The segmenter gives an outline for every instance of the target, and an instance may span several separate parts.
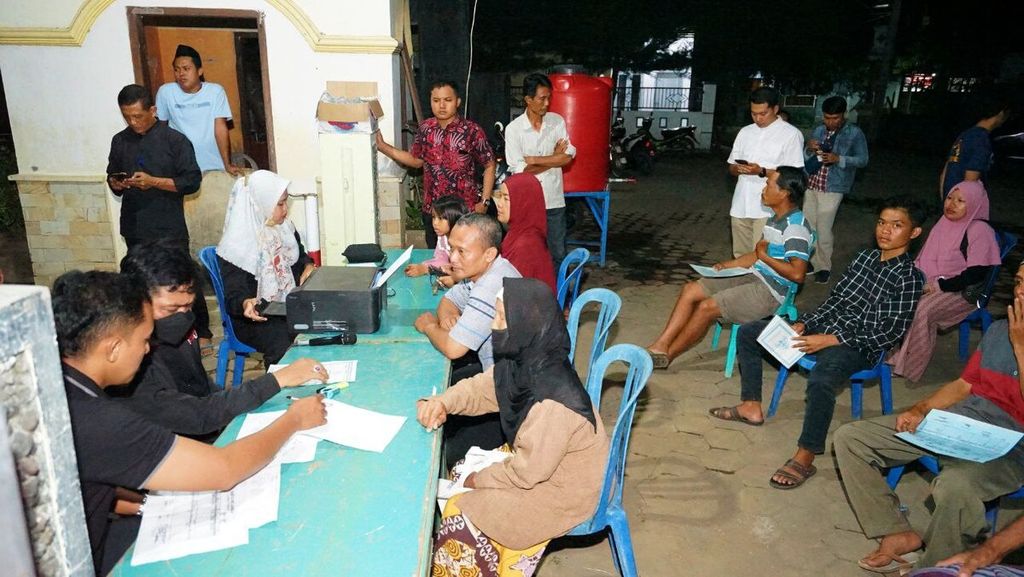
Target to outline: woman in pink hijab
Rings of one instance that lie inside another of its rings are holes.
[[[987,222],[989,215],[989,200],[981,181],[964,181],[955,186],[945,200],[943,215],[932,229],[914,264],[926,275],[927,281],[916,309],[913,322],[897,352],[888,360],[896,373],[915,383],[922,376],[933,354],[937,331],[957,325],[977,307],[976,302],[970,302],[962,293],[968,287],[984,283],[992,267],[1000,264],[1000,254],[994,231]]]

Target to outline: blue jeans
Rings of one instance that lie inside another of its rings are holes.
[[[546,209],[547,231],[547,247],[554,263],[555,271],[557,276],[560,265],[566,254],[566,246],[565,242],[566,232],[566,228],[565,207]]]
[[[815,355],[817,362],[807,380],[806,407],[802,431],[798,443],[799,447],[818,454],[825,452],[825,441],[834,410],[836,393],[846,384],[854,373],[870,368],[871,364],[859,351],[845,345],[836,345],[818,351]],[[761,320],[742,325],[737,336],[737,357],[741,373],[741,400],[762,402],[762,359],[764,351],[756,339],[770,321]]]

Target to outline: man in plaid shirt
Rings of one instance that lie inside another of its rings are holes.
[[[916,269],[908,251],[911,240],[921,235],[924,210],[907,199],[895,198],[884,201],[880,210],[875,232],[878,248],[859,252],[826,300],[813,312],[804,315],[792,326],[799,336],[794,339],[796,346],[805,354],[815,354],[817,363],[808,378],[805,416],[796,454],[774,473],[769,483],[773,488],[795,489],[817,472],[812,460],[824,451],[826,438],[834,410],[836,391],[845,385],[852,374],[869,368],[879,361],[881,355],[899,342],[909,327],[924,284],[924,275]],[[737,356],[741,372],[741,404],[734,407],[721,407],[710,410],[714,417],[760,426],[764,419],[761,403],[763,350],[756,339],[769,322],[762,320],[742,325],[737,340]]]

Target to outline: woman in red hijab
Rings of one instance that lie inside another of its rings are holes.
[[[532,174],[521,173],[509,176],[493,195],[496,202],[498,220],[507,226],[507,231],[501,246],[501,254],[514,265],[523,277],[537,279],[547,284],[554,294],[556,290],[556,279],[551,257],[546,245],[547,225],[543,192],[539,180]]]

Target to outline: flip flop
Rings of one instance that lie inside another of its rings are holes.
[[[793,459],[789,459],[783,466],[776,470],[769,482],[771,487],[782,490],[789,490],[794,489],[802,485],[810,478],[816,474],[817,470],[813,464],[806,467]],[[789,483],[780,483],[774,480],[774,476],[780,476],[791,482]],[[791,472],[785,468],[787,467],[796,473]]]
[[[758,421],[754,421],[747,418],[740,414],[737,406],[724,406],[715,408],[709,409],[709,414],[714,417],[723,420],[737,422],[753,426],[760,426],[764,424],[764,420]]]
[[[647,348],[647,351],[651,357],[653,362],[653,368],[661,370],[668,368],[671,362],[666,353],[654,352]]]
[[[920,556],[916,551],[897,556],[890,556],[890,562],[882,566],[873,566],[866,563],[864,559],[858,561],[859,567],[868,571],[885,574],[886,573],[902,572],[904,570],[912,568],[916,564]]]

